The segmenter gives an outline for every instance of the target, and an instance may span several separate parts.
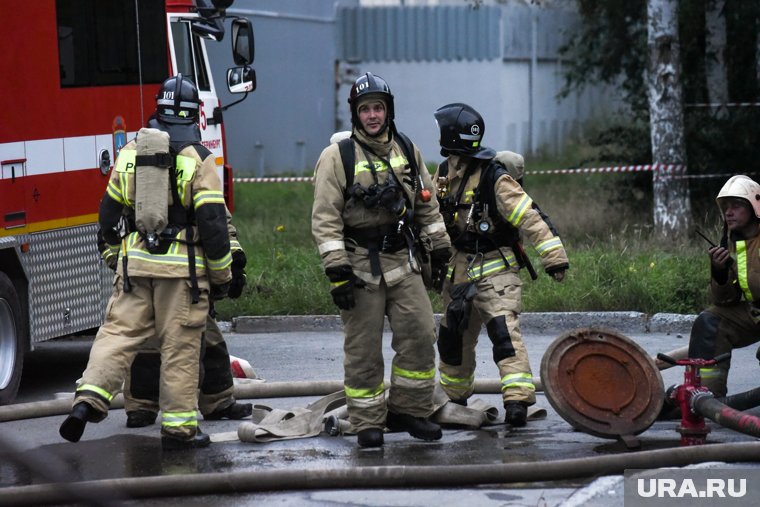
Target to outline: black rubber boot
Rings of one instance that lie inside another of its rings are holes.
[[[442,436],[442,432],[441,428],[438,424],[434,423],[423,417],[416,417],[409,415],[395,413],[388,410],[386,425],[390,431],[407,431],[412,437],[428,441],[439,440]]]
[[[358,445],[363,448],[382,447],[384,443],[383,429],[377,428],[368,428],[362,430],[357,433],[358,439]]]
[[[79,442],[83,433],[87,422],[94,420],[95,411],[88,403],[80,402],[73,406],[71,413],[61,425],[59,429],[59,434],[65,439],[71,442]]]
[[[236,420],[243,419],[252,415],[252,404],[248,403],[243,404],[235,402],[223,409],[214,410],[216,411],[203,416],[205,420],[216,420],[227,419]]]
[[[162,434],[161,438],[162,450],[178,450],[200,448],[208,447],[210,444],[210,437],[204,433],[199,428],[194,437],[188,439],[176,437],[171,435]]]
[[[452,403],[460,405],[466,407],[468,406],[468,400],[466,399],[462,399],[458,400],[450,400]]]
[[[514,427],[524,427],[527,423],[527,404],[520,401],[508,401],[504,403],[505,413],[505,423]]]
[[[127,412],[127,418],[126,427],[131,428],[137,428],[149,426],[155,423],[158,414],[155,412],[140,409],[140,410],[131,411]]]

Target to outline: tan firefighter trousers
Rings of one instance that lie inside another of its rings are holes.
[[[130,277],[131,292],[124,292],[122,278],[117,275],[114,279],[114,292],[107,306],[106,321],[97,334],[91,350],[88,364],[78,388],[74,403],[85,401],[106,417],[112,395],[121,389],[127,370],[136,355],[150,339],[158,336],[161,358],[159,406],[163,412],[162,432],[184,438],[195,436],[197,428],[197,400],[201,338],[208,312],[208,281],[204,278],[199,279],[200,301],[192,305],[191,288],[189,279]]]
[[[447,314],[445,310],[442,318],[438,344],[441,355],[439,365],[440,383],[450,399],[458,401],[467,399],[472,395],[474,388],[478,336],[484,323],[493,346],[493,358],[499,371],[503,401],[521,401],[531,405],[535,403],[535,391],[527,351],[522,339],[518,316],[522,312],[521,279],[516,271],[502,271],[475,281],[477,292],[472,302],[468,326],[459,338],[454,330],[448,329]],[[444,309],[449,308],[452,302],[449,290],[451,284],[447,281],[443,289]],[[450,350],[449,354],[443,353],[444,349]]]
[[[199,409],[204,416],[219,409],[223,409],[236,402],[233,396],[234,384],[229,362],[229,355],[223,335],[214,319],[209,315],[206,321],[206,327],[203,333],[203,350],[201,356],[201,387],[198,398]],[[157,413],[159,409],[158,402],[160,366],[160,356],[158,338],[153,338],[133,361],[132,367],[128,369],[123,392],[126,412],[141,410]]]
[[[386,418],[386,399],[384,389],[384,363],[382,349],[384,318],[387,313],[392,333],[391,345],[394,351],[387,405],[388,410],[417,417],[429,417],[433,411],[433,392],[435,384],[435,326],[431,303],[420,275],[413,274],[389,287],[383,281],[377,286],[369,284],[364,288],[354,290],[356,305],[352,310],[341,311],[345,334],[344,351],[344,388],[346,393],[349,421],[354,432],[373,427],[384,428]]]

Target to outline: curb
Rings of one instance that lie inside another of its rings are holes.
[[[606,327],[629,333],[656,333],[688,335],[696,315],[687,315],[660,313],[651,316],[638,312],[543,312],[539,313],[521,313],[520,325],[523,332],[536,333],[550,333],[560,329],[572,329],[584,327]],[[300,316],[243,316],[233,318],[231,323],[219,323],[223,332],[244,333],[314,332],[342,331],[342,323],[339,315],[304,315]],[[435,314],[436,328],[441,315]],[[390,331],[386,318],[385,331]]]

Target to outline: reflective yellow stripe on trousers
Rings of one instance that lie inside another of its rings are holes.
[[[191,426],[196,427],[198,426],[197,415],[197,411],[190,411],[186,412],[162,412],[162,426],[167,427],[180,427]]]
[[[434,367],[426,371],[416,371],[403,369],[393,364],[392,369],[392,381],[394,385],[415,389],[428,387],[434,383],[435,373],[436,369]]]
[[[466,378],[462,378],[450,376],[440,372],[440,384],[450,389],[453,389],[465,391],[469,390],[474,384],[474,374]]]
[[[352,388],[344,384],[344,389],[347,399],[350,399],[353,406],[368,407],[375,406],[384,403],[384,396],[385,388],[384,383],[382,383],[375,388],[370,389],[358,388]]]
[[[535,391],[535,386],[532,379],[532,375],[527,373],[518,373],[514,374],[508,374],[501,378],[501,390],[504,391],[510,388],[523,388]]]
[[[105,390],[97,386],[90,384],[83,384],[77,387],[76,392],[78,393],[82,391],[90,391],[95,393],[101,396],[105,399],[110,403],[113,399],[113,395]]]

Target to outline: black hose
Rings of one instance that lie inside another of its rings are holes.
[[[697,413],[713,421],[726,428],[748,435],[756,437],[760,437],[760,418],[735,409],[728,406],[708,393],[704,394],[697,394],[692,399],[693,410]]]
[[[739,411],[743,411],[760,406],[760,387],[754,389],[726,397],[720,400],[726,405]]]

